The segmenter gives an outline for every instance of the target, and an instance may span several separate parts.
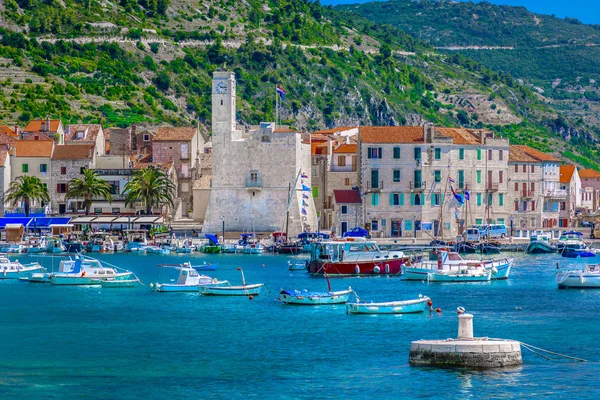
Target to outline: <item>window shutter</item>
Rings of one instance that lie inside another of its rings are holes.
[[[60,193],[61,192],[60,189],[60,184],[57,184],[57,192]]]
[[[431,195],[431,205],[433,206],[437,205],[435,203],[435,195],[433,192]]]
[[[389,203],[390,205],[394,205],[394,193],[390,193],[390,198]]]
[[[443,204],[444,200],[445,194],[442,194],[441,197],[441,203],[439,204]]]
[[[401,193],[399,195],[399,202],[400,206],[404,206],[404,195],[405,194]]]
[[[368,152],[368,159],[371,159],[372,157],[372,153],[371,155],[372,148],[370,147],[367,148]]]
[[[382,149],[383,148],[379,147],[378,152],[378,158],[381,159],[382,157]]]
[[[68,184],[69,183],[65,184],[65,192],[68,192]]]
[[[415,205],[415,194],[413,193],[411,193],[411,196],[410,205],[413,206]]]

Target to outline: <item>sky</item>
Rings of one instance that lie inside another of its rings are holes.
[[[567,17],[574,17],[585,23],[594,24],[600,24],[600,0],[488,0],[490,3],[497,4],[519,6],[524,6],[531,11],[535,13],[549,15],[554,14],[558,17],[562,18]],[[372,0],[321,0],[321,4],[328,5],[360,3],[365,3]]]

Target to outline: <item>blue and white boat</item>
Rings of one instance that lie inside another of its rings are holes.
[[[144,252],[148,244],[146,239],[147,231],[145,230],[137,230],[131,229],[133,230],[126,230],[125,232],[127,236],[127,242],[125,247],[125,251],[130,252]]]
[[[46,247],[45,249],[46,253],[53,254],[60,254],[65,252],[66,251],[66,247],[65,247],[60,239],[56,237],[50,237],[46,239]]]
[[[329,278],[327,274],[325,274],[328,287],[328,292],[319,292],[304,290],[301,291],[297,290],[282,290],[279,295],[278,300],[284,304],[297,305],[326,305],[345,304],[348,300],[349,296],[354,293],[351,287],[345,290],[339,291],[331,291],[331,286]]]
[[[550,243],[551,234],[538,234],[530,237],[530,243],[526,249],[526,253],[531,254],[546,254],[553,253],[557,251],[557,247]]]
[[[169,255],[171,252],[170,248],[165,246],[163,247],[155,245],[150,245],[145,248],[145,249],[148,254],[152,254]]]
[[[239,271],[241,271],[242,279],[242,285],[238,285],[234,286],[229,284],[229,282],[225,285],[200,286],[199,290],[201,295],[224,296],[254,296],[260,294],[264,283],[252,284],[247,284],[245,280],[244,274],[242,268],[238,268]]]
[[[220,281],[205,275],[201,275],[187,263],[182,264],[160,264],[159,267],[175,268],[179,273],[179,274],[175,283],[158,283],[150,285],[153,291],[162,292],[197,292],[204,287],[211,287],[215,286],[228,285],[229,281]]]
[[[19,260],[11,261],[5,257],[0,257],[0,279],[13,279],[28,278],[34,273],[39,273],[45,271],[45,270],[40,264],[36,262],[24,265],[17,261]]]
[[[195,248],[194,247],[191,239],[184,239],[183,242],[178,242],[176,247],[175,252],[179,254],[191,254]]]
[[[90,258],[78,256],[74,260],[62,261],[61,271],[70,270],[69,272],[59,272],[55,273],[50,276],[50,283],[54,285],[101,285],[102,280],[128,280],[135,275],[131,271],[120,272],[113,268],[104,266],[99,260]]]
[[[419,295],[418,299],[402,301],[381,302],[375,303],[373,302],[369,303],[362,301],[358,301],[354,303],[346,303],[346,312],[349,314],[398,314],[421,313],[427,310],[430,306],[430,297]]]
[[[583,233],[576,231],[563,231],[557,243],[557,252],[562,253],[564,249],[567,245],[574,244],[578,244],[583,243]]]
[[[467,281],[471,278],[476,281],[487,280],[486,275],[490,271],[490,279],[497,280],[507,279],[511,271],[513,258],[505,258],[494,260],[463,259],[457,252],[451,252],[440,250],[434,250],[429,253],[429,260],[423,259],[417,262],[409,262],[402,266],[402,276],[404,280],[431,281],[448,281],[453,278],[456,281]],[[475,272],[479,269],[482,273]]]
[[[576,288],[580,289],[585,288],[600,288],[600,264],[595,264],[593,265],[588,265],[583,269],[576,269],[564,270],[558,273],[557,278],[556,278],[559,289],[572,288]]]
[[[561,252],[562,257],[570,258],[574,258],[595,257],[595,252],[591,251],[589,247],[582,242],[578,243],[574,243],[566,244],[563,248]]]

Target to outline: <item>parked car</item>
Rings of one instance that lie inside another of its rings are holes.
[[[343,234],[343,237],[357,237],[370,238],[369,232],[365,229],[360,227],[356,227],[348,231]]]

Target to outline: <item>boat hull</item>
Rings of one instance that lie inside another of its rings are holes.
[[[155,291],[160,292],[198,292],[199,290],[199,285],[187,285],[165,284],[159,284],[158,286],[157,284]]]
[[[277,299],[284,304],[295,305],[328,305],[343,304],[347,303],[349,297],[353,292],[351,288],[347,290],[334,292],[306,292],[294,290],[283,290]]]
[[[430,282],[446,282],[450,283],[473,282],[489,282],[491,279],[491,271],[486,274],[473,274],[467,273],[463,274],[457,273],[447,274],[443,274],[432,272],[429,273],[427,279]]]
[[[532,254],[548,254],[553,253],[557,251],[557,248],[553,246],[546,243],[541,243],[537,242],[539,243],[530,243],[527,248],[525,253]]]
[[[50,283],[54,285],[69,285],[74,286],[79,285],[84,286],[93,285],[98,286],[102,284],[102,281],[109,280],[125,280],[130,277],[133,273],[129,272],[124,273],[116,274],[109,277],[105,277],[97,275],[91,274],[86,274],[86,275],[66,273],[67,274],[53,274],[50,278]]]
[[[398,314],[421,313],[425,311],[428,307],[427,302],[430,300],[427,296],[419,299],[414,300],[389,302],[373,303],[350,303],[346,304],[346,310],[348,314]]]
[[[308,265],[308,270],[311,274],[322,275],[326,273],[333,276],[354,276],[369,275],[373,276],[382,275],[397,275],[401,274],[404,261],[403,259],[390,259],[383,261],[366,261],[340,262],[332,263],[315,260],[311,261]]]
[[[230,286],[204,286],[200,287],[200,293],[203,295],[236,296],[242,296],[259,295],[261,291],[264,284],[250,284],[252,285]]]
[[[136,279],[133,280],[130,279],[126,280],[109,280],[101,281],[101,284],[103,288],[119,288],[132,287],[139,283],[140,282]]]
[[[595,257],[595,253],[588,251],[576,251],[564,250],[562,253],[562,257],[569,258],[578,258]]]
[[[32,274],[42,272],[44,271],[44,267],[38,266],[36,267],[24,267],[17,270],[13,269],[5,270],[0,270],[0,279],[18,279],[22,277],[30,277]]]

